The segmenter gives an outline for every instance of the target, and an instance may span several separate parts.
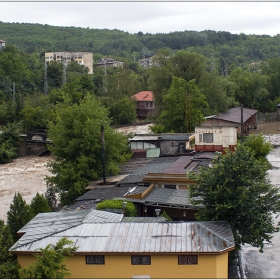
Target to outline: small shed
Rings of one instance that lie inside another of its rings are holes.
[[[159,147],[160,151],[159,156],[164,156],[179,155],[188,153],[192,151],[192,146],[191,142],[195,140],[195,134],[185,133],[173,133],[169,134],[143,134],[135,135],[130,141],[130,147],[134,158],[146,157],[151,154],[151,149],[155,150],[152,154],[157,154]],[[149,152],[147,153],[148,148]]]

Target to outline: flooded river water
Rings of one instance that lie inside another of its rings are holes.
[[[15,159],[13,162],[0,165],[0,219],[6,220],[6,214],[10,207],[15,193],[18,192],[22,195],[25,201],[29,204],[36,193],[44,194],[46,190],[45,176],[50,175],[49,171],[47,169],[46,165],[52,158],[51,156],[37,157],[31,156],[33,157],[23,157]],[[280,134],[280,122],[275,122],[271,123],[259,124],[257,130],[251,130],[250,133],[276,134]],[[131,132],[136,133],[148,133],[149,124],[145,126],[135,127],[125,127],[117,130],[127,133]]]

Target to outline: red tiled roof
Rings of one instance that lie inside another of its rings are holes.
[[[138,93],[134,95],[133,94],[133,98],[134,98],[138,101],[153,101],[153,92],[151,91],[142,91]]]

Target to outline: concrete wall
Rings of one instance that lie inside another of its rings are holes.
[[[48,146],[49,145],[51,145],[51,143],[46,143],[46,141],[40,141],[40,140],[36,142],[37,141],[32,142],[27,140],[27,135],[21,135],[20,139],[17,145],[17,152],[19,157],[28,156],[33,156],[31,155],[38,156],[48,151],[49,151]]]

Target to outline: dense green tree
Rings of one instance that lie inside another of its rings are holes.
[[[12,246],[14,242],[8,226],[6,225],[5,224],[3,220],[0,220],[0,278],[3,279],[15,279],[19,278],[18,272],[19,266],[16,259],[9,251],[10,247]]]
[[[258,109],[262,112],[266,112],[266,107],[263,102],[268,99],[269,94],[268,89],[268,77],[257,72],[249,73],[248,71],[239,69],[235,69],[228,78],[236,84],[235,94],[235,98],[237,102],[247,108]]]
[[[61,87],[63,82],[63,64],[59,62],[54,61],[50,61],[47,66],[47,80],[49,89]]]
[[[21,124],[17,123],[9,123],[5,126],[0,126],[0,132],[1,130],[0,139],[0,164],[3,163],[7,163],[12,161],[12,159],[18,157],[16,144],[19,139],[19,133],[21,126]]]
[[[110,117],[113,121],[113,125],[131,124],[136,120],[136,106],[135,101],[127,96],[125,96],[121,98],[116,100],[111,100],[109,105],[108,106],[110,113]]]
[[[263,134],[251,134],[245,138],[243,144],[254,152],[254,157],[262,163],[263,167],[267,169],[271,168],[271,164],[268,162],[267,155],[272,151],[273,147],[273,145],[265,140],[265,138]]]
[[[195,180],[197,184],[189,187],[192,200],[194,204],[201,204],[205,206],[199,211],[197,216],[198,220],[209,220],[216,221],[225,220],[230,223],[233,233],[237,250],[242,245],[246,243],[259,248],[262,252],[265,241],[270,241],[273,233],[279,230],[274,224],[273,214],[279,212],[279,190],[270,183],[266,177],[266,171],[261,162],[254,157],[254,152],[243,144],[238,144],[235,151],[228,150],[225,155],[221,154],[213,160],[210,167],[202,167],[198,173],[190,173],[189,176]]]
[[[278,57],[276,57],[276,58],[268,60],[268,62],[265,62],[261,64],[261,68],[262,72],[263,73],[269,77],[269,90],[271,97],[271,99],[272,101],[280,97],[280,58]],[[274,107],[273,110],[275,109]]]
[[[163,109],[161,114],[157,120],[155,125],[151,128],[152,131],[160,133],[165,132],[169,132],[184,133],[193,131],[195,126],[199,126],[204,118],[201,109],[207,106],[207,102],[205,100],[205,96],[201,94],[198,88],[193,80],[188,82],[186,82],[183,78],[173,77],[171,86],[167,94],[164,95],[163,100]]]
[[[207,102],[209,106],[202,110],[205,116],[213,115],[222,112],[226,112],[230,108],[235,106],[233,105],[237,105],[234,100],[234,83],[230,82],[227,78],[211,73],[205,73],[202,78],[199,86],[201,93],[205,95]]]
[[[19,271],[20,278],[25,279],[60,279],[72,276],[69,270],[65,264],[65,260],[74,253],[78,249],[72,244],[74,243],[63,236],[55,245],[51,244],[47,245],[45,249],[41,248],[40,250],[41,252],[36,254],[37,261],[29,266],[21,268]]]
[[[51,152],[56,158],[49,165],[52,176],[47,176],[47,181],[50,187],[59,195],[62,205],[69,204],[73,202],[75,198],[79,196],[85,192],[85,188],[90,181],[102,177],[103,172],[101,134],[101,126],[104,127],[106,158],[106,171],[108,175],[116,174],[119,170],[118,166],[129,158],[127,139],[123,134],[117,133],[114,129],[110,127],[110,120],[108,117],[108,110],[102,106],[98,100],[92,95],[88,95],[78,104],[70,104],[66,102],[57,105],[57,117],[56,121],[50,123],[48,134],[54,145],[49,147]]]
[[[198,83],[199,83],[206,69],[206,58],[202,55],[198,53],[186,51],[187,50],[179,50],[175,55],[170,58],[172,64],[174,68],[174,70],[173,75],[185,79],[187,82],[191,80],[195,80],[197,84]]]
[[[20,193],[15,193],[14,198],[13,196],[13,201],[10,205],[10,209],[7,213],[7,224],[9,227],[12,235],[15,241],[18,239],[17,233],[30,219],[30,213],[28,204],[23,199]]]
[[[192,80],[197,84],[199,83],[202,77],[206,70],[206,58],[202,55],[197,53],[184,50],[177,51],[174,55],[167,56],[169,52],[168,49],[161,49],[156,55],[153,60],[154,65],[149,72],[149,77],[148,81],[149,89],[153,91],[155,100],[155,104],[157,109],[157,113],[156,118],[161,114],[164,109],[163,100],[165,95],[171,86],[172,80],[174,76],[181,78],[188,82]]]
[[[25,105],[21,112],[21,115],[23,119],[25,131],[36,129],[45,129],[47,128],[47,124],[49,121],[54,119],[54,104],[50,102],[50,96],[46,95],[42,93],[34,93],[36,94],[31,94],[26,96],[25,99]]]
[[[48,202],[47,198],[43,195],[41,195],[38,193],[36,193],[35,198],[34,196],[29,206],[30,215],[30,219],[31,218],[35,217],[38,213],[52,212],[52,210],[49,205]]]
[[[125,216],[129,217],[133,217],[137,216],[137,208],[132,202],[128,202],[122,201],[124,200],[118,200],[112,199],[114,200],[105,200],[99,203],[98,204],[96,208],[97,210],[108,209],[120,209]],[[123,203],[125,202],[125,205],[125,207]]]

